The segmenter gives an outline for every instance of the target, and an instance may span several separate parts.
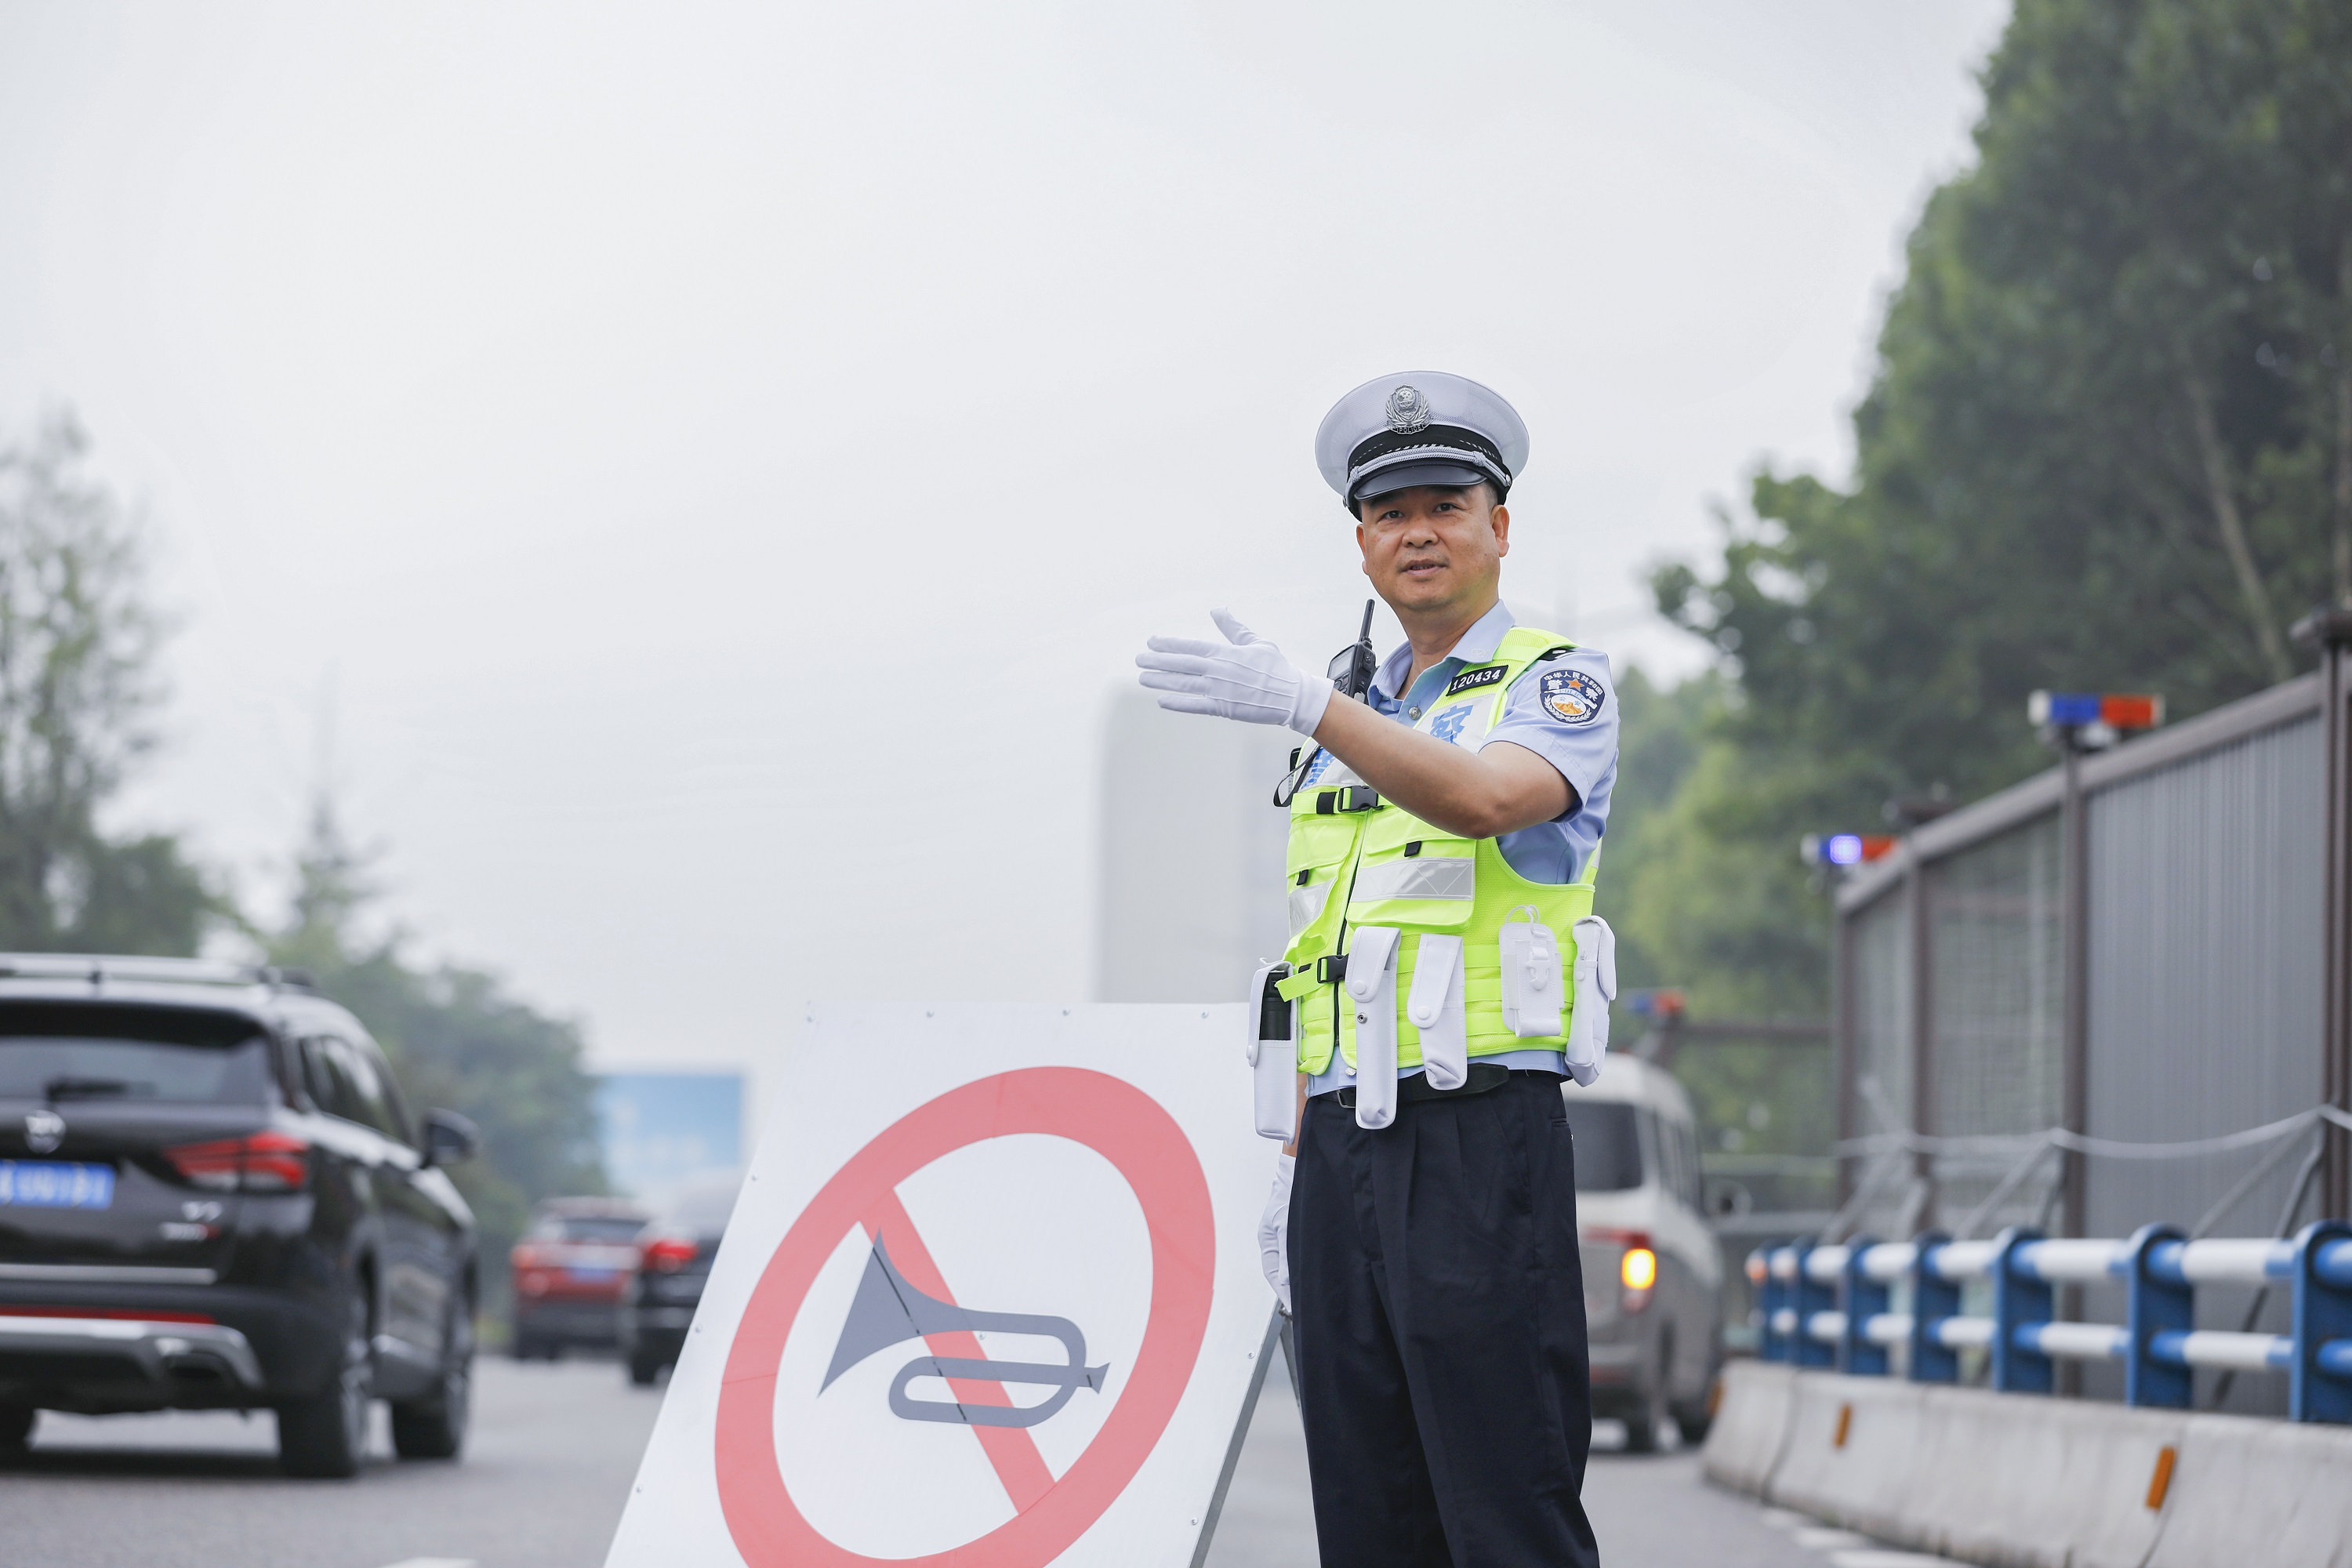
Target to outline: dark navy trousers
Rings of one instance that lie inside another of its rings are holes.
[[[1557,1076],[1515,1071],[1507,1084],[1485,1093],[1402,1104],[1389,1129],[1366,1132],[1331,1093],[1308,1100],[1301,1128],[1286,1236],[1304,1418],[1321,1563],[1334,1568],[1597,1568],[1596,1543],[1580,1500],[1591,1436],[1591,1395],[1570,1136]]]

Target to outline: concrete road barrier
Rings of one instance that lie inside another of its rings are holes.
[[[1720,1401],[1703,1449],[1703,1473],[1721,1486],[1760,1496],[1780,1457],[1787,1432],[1797,1375],[1794,1367],[1743,1358],[1727,1363],[1720,1375]]]
[[[1715,1482],[1904,1546],[1997,1568],[2352,1568],[2352,1428],[2150,1409],[1809,1372],[1744,1361],[1726,1369],[1723,1404],[1705,1449],[1704,1472]]]
[[[1922,1409],[1923,1444],[1898,1515],[1903,1527],[1894,1539],[1948,1556],[2011,1568],[2140,1568],[2164,1523],[2164,1510],[2150,1508],[2151,1486],[2165,1449],[2179,1449],[2186,1414],[1939,1386],[1927,1392]]]
[[[1922,1458],[1934,1448],[1934,1434],[1925,1422],[1926,1387],[1892,1379],[1801,1374],[1791,1393],[1786,1439],[1763,1492],[1769,1500],[1885,1539],[1904,1540],[1910,1537],[1906,1514],[1917,1487]]]
[[[2172,1475],[2166,1522],[2145,1568],[2352,1568],[2352,1428],[2213,1415],[2189,1416]]]

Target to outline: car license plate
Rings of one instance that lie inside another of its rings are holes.
[[[619,1270],[614,1268],[588,1267],[573,1267],[568,1269],[569,1278],[574,1282],[585,1284],[597,1284],[607,1283],[617,1278]]]
[[[115,1184],[115,1173],[112,1166],[93,1163],[0,1160],[0,1206],[91,1209],[102,1210],[110,1207]]]

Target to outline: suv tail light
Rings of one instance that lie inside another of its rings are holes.
[[[205,1325],[214,1324],[218,1321],[210,1315],[197,1312],[142,1309],[43,1305],[37,1306],[12,1303],[0,1307],[0,1316],[146,1321]]]
[[[259,1193],[299,1192],[310,1184],[310,1142],[282,1131],[266,1131],[243,1137],[173,1146],[161,1152],[184,1181],[215,1190]]]
[[[640,1248],[640,1266],[656,1272],[673,1272],[694,1260],[700,1249],[694,1239],[674,1237],[662,1237],[642,1243]]]

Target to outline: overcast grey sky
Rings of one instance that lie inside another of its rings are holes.
[[[806,997],[1072,998],[1088,984],[1094,753],[1104,693],[1150,630],[1195,631],[1222,602],[1311,663],[1350,637],[1363,594],[1345,520],[1312,465],[1313,429],[1339,392],[1391,369],[1451,368],[1496,385],[1533,429],[1505,595],[1628,661],[1675,675],[1699,655],[1645,612],[1644,565],[1703,549],[1759,458],[1843,473],[1878,313],[1924,194],[1964,163],[1979,62],[2006,12],[1991,0],[1118,5],[110,5],[0,0],[0,420],[67,402],[86,420],[104,474],[147,508],[173,607],[172,748],[128,805],[133,819],[184,828],[259,902],[298,832],[325,708],[351,824],[384,843],[396,910],[433,948],[501,968],[536,1002],[584,1015],[603,1062],[760,1062]]]

